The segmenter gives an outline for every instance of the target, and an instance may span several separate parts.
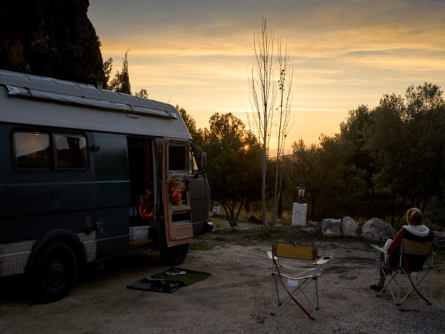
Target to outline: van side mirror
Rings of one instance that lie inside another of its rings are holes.
[[[206,154],[203,152],[201,152],[201,170],[205,170],[206,162]]]

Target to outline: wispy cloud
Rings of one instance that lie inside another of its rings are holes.
[[[286,42],[295,70],[293,111],[296,121],[288,142],[304,137],[307,142],[316,142],[321,132],[328,134],[338,132],[338,123],[347,116],[347,110],[362,104],[375,105],[384,93],[403,93],[408,86],[428,81],[445,86],[445,2],[437,0],[375,0],[371,1],[345,0],[278,0],[271,2],[252,0],[228,0],[219,2],[206,0],[162,1],[129,0],[125,2],[114,0],[96,0],[91,2],[89,16],[101,39],[103,57],[114,57],[114,70],[120,70],[123,53],[129,49],[130,76],[133,89],[147,88],[151,98],[166,102],[171,98],[171,103],[180,105],[191,113],[200,127],[207,126],[209,117],[215,112],[232,112],[245,119],[242,101],[248,101],[247,73],[253,62],[252,40],[254,32],[260,29],[262,15],[267,16],[269,26]]]

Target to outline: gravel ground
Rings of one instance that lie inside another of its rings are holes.
[[[414,293],[401,307],[395,306],[388,291],[378,299],[368,285],[375,283],[377,276],[376,253],[363,243],[345,243],[325,240],[317,242],[321,253],[336,253],[336,258],[327,267],[319,281],[320,307],[315,321],[310,320],[293,304],[288,304],[274,316],[270,316],[270,287],[271,277],[266,274],[272,266],[265,252],[271,248],[266,243],[247,246],[228,244],[211,249],[191,251],[182,267],[192,270],[211,272],[212,277],[191,286],[183,287],[173,294],[166,294],[128,290],[126,286],[135,281],[166,269],[157,252],[143,252],[108,261],[104,269],[88,268],[80,275],[72,291],[64,300],[49,304],[36,304],[28,300],[22,289],[22,279],[16,277],[0,279],[0,333],[316,333],[445,333],[445,272],[437,269],[434,274],[433,305],[429,307]],[[302,300],[303,306],[308,306],[307,301]],[[290,259],[282,263],[291,264]]]

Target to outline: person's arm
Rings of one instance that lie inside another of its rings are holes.
[[[400,250],[400,247],[402,243],[402,241],[405,236],[404,229],[402,228],[398,233],[393,241],[389,247],[388,246],[387,253],[390,254],[391,254]]]

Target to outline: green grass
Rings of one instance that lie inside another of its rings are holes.
[[[189,247],[190,250],[212,250],[218,245],[209,243],[207,241],[203,240],[198,240],[200,241],[195,241],[190,244]]]

